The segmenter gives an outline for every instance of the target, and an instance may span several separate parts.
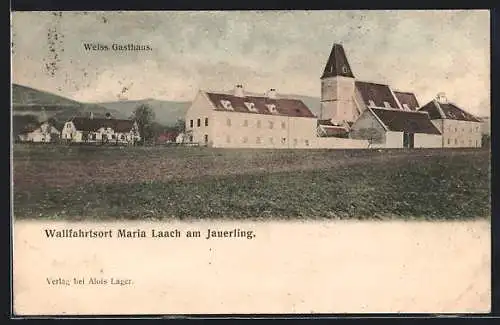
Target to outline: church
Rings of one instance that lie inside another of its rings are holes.
[[[183,138],[190,143],[222,148],[238,148],[309,149],[412,148],[472,147],[481,147],[481,121],[477,118],[447,100],[443,93],[422,107],[413,91],[395,91],[388,85],[357,80],[349,64],[343,46],[339,44],[334,44],[320,79],[321,85],[321,98],[320,117],[315,115],[302,100],[280,96],[274,87],[262,95],[249,92],[240,84],[236,85],[232,91],[210,91],[200,90],[185,115],[186,132]]]
[[[447,101],[446,96],[442,93],[438,94],[437,98],[421,107],[414,93],[407,91],[395,91],[388,85],[363,81],[356,79],[347,59],[343,46],[339,44],[334,44],[321,77],[321,115],[318,121],[318,128],[323,134],[327,134],[329,129],[340,129],[352,139],[364,139],[369,141],[370,147],[393,148],[481,147],[481,120],[452,103]]]

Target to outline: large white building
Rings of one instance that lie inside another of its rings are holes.
[[[270,89],[266,96],[246,95],[242,85],[236,85],[234,92],[230,93],[200,91],[186,113],[186,133],[189,141],[215,147],[250,148],[309,148],[315,146],[317,119],[307,106],[301,100],[277,98],[275,89]]]

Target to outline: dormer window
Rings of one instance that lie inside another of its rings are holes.
[[[258,112],[256,108],[254,103],[252,102],[244,102],[244,103],[248,110],[254,112]]]
[[[367,101],[369,102],[369,106],[371,107],[375,107],[375,102],[372,100]]]
[[[391,106],[389,102],[385,101],[384,100],[384,104],[385,108],[391,108]]]
[[[269,112],[273,113],[277,113],[276,105],[274,104],[266,104],[267,108],[268,108]]]
[[[228,100],[220,100],[221,105],[225,108],[224,109],[230,110],[234,110],[234,108],[232,106],[231,102]]]
[[[409,106],[405,103],[404,105],[403,103],[403,108],[406,110],[410,110]]]

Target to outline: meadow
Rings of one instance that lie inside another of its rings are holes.
[[[14,217],[18,219],[73,220],[105,220],[126,219],[130,220],[201,219],[345,219],[464,220],[490,217],[490,149],[336,150],[271,150],[164,147],[102,147],[16,144],[13,148]]]

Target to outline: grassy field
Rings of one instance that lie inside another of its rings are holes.
[[[112,148],[14,145],[14,216],[18,218],[85,220],[96,219],[195,219],[206,218],[251,219],[284,218],[375,219],[465,219],[486,218],[490,217],[490,151],[485,149],[368,150],[232,150],[201,148]]]

